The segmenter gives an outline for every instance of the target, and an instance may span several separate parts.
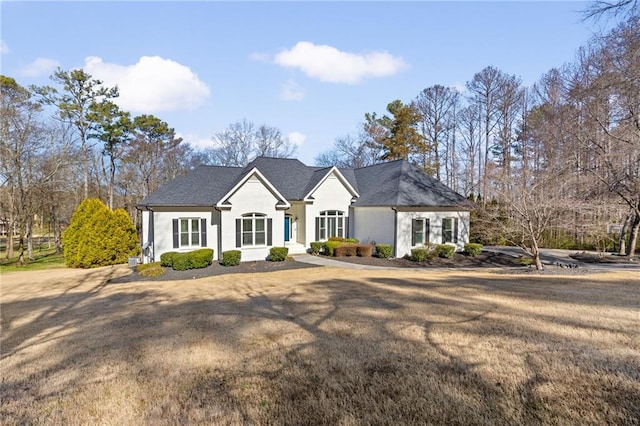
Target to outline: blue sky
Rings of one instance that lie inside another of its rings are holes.
[[[298,158],[310,165],[317,154],[330,148],[335,138],[356,132],[366,112],[384,113],[386,105],[395,99],[410,101],[424,88],[437,84],[461,88],[477,72],[490,65],[521,77],[525,84],[532,84],[545,72],[573,59],[577,48],[585,44],[598,28],[595,24],[582,22],[580,12],[587,6],[582,2],[234,2],[1,2],[1,73],[15,78],[22,85],[50,83],[48,77],[57,65],[65,69],[83,67],[95,77],[120,87],[121,106],[135,114],[154,114],[173,127],[186,141],[200,147],[213,146],[210,137],[232,123],[244,119],[277,127],[299,145]]]

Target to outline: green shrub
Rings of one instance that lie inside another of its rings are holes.
[[[98,199],[88,199],[82,202],[72,217],[71,223],[63,235],[65,262],[70,267],[88,268],[126,263],[129,257],[140,255],[140,250],[136,228],[125,210],[119,209],[112,211]]]
[[[166,267],[172,267],[173,265],[173,258],[176,253],[177,255],[177,252],[164,252],[160,257],[160,262],[161,266]]]
[[[355,243],[355,244],[359,243],[359,240],[355,238],[347,238],[345,241],[345,242],[350,243]]]
[[[341,242],[345,242],[346,240],[345,238],[341,237],[332,237],[328,238],[328,241]]]
[[[422,262],[430,258],[431,256],[431,252],[432,251],[427,248],[415,248],[411,250],[411,254],[410,259],[415,262]]]
[[[360,244],[356,246],[356,252],[357,256],[362,257],[371,257],[373,252],[373,246],[369,244]]]
[[[164,268],[161,266],[161,262],[152,262],[154,263],[140,264],[137,267],[137,272],[142,276],[149,277],[162,276],[165,272]]]
[[[339,246],[334,249],[334,255],[337,257],[352,256],[356,256],[357,252],[357,246],[353,244],[344,244]]]
[[[240,264],[241,258],[241,251],[239,250],[230,250],[222,252],[222,255],[221,264],[225,266],[235,266]]]
[[[393,253],[393,248],[391,245],[387,244],[377,244],[375,245],[376,251],[376,256],[380,258],[386,259],[391,257]]]
[[[214,250],[209,248],[202,248],[187,253],[191,264],[191,269],[204,268],[211,265],[213,258]]]
[[[311,242],[310,245],[311,250],[311,254],[316,255],[318,255],[323,248],[324,243],[322,242]]]
[[[455,246],[447,244],[440,244],[439,246],[438,244],[436,251],[439,257],[444,258],[453,258],[455,251]]]
[[[273,247],[270,249],[270,253],[269,260],[272,261],[285,261],[287,258],[288,252],[288,248],[286,247]]]
[[[476,256],[480,254],[482,252],[483,246],[482,244],[474,243],[468,243],[464,245],[464,252],[471,256]]]
[[[174,270],[183,271],[191,269],[191,264],[190,259],[188,253],[176,253],[173,257],[173,263],[172,267]]]
[[[328,256],[334,256],[334,249],[339,246],[343,244],[344,243],[340,241],[336,241],[330,240],[324,243],[324,253]]]

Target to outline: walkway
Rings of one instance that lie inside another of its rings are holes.
[[[356,264],[348,262],[344,262],[331,259],[326,256],[315,256],[308,254],[300,254],[292,256],[296,261],[321,266],[327,266],[347,269],[368,270],[393,270],[399,268],[368,265]]]

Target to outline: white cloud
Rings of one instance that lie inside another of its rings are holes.
[[[0,40],[0,54],[8,54],[10,51],[8,44],[3,40]]]
[[[287,136],[288,140],[293,144],[297,146],[301,146],[305,143],[306,139],[306,136],[300,132],[294,131],[295,132],[288,133]]]
[[[451,87],[457,90],[459,93],[464,94],[468,91],[467,90],[466,84],[458,82],[456,82],[449,87]]]
[[[58,61],[53,59],[45,58],[37,58],[31,63],[21,69],[21,74],[26,76],[33,77],[50,74],[60,65]]]
[[[310,42],[300,41],[293,48],[279,52],[274,59],[275,63],[282,66],[300,69],[307,75],[325,82],[354,84],[367,77],[382,77],[394,75],[408,66],[402,58],[393,56],[386,51],[361,53],[357,54],[341,51],[330,45],[316,45]]]
[[[150,113],[161,111],[168,111],[194,108],[202,104],[210,94],[209,89],[190,68],[174,61],[156,56],[142,56],[136,64],[128,66],[103,62],[100,57],[86,57],[85,62],[85,70],[95,78],[101,80],[108,86],[118,86],[121,95],[115,101],[125,110]]]
[[[214,144],[211,137],[203,137],[199,135],[191,133],[184,135],[176,131],[176,137],[182,138],[184,142],[188,143],[190,145],[195,148],[200,149],[209,148],[213,148]]]
[[[280,99],[287,101],[299,101],[303,99],[305,95],[301,87],[293,80],[289,80],[283,85],[282,90],[280,94]]]

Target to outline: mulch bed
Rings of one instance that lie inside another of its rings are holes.
[[[383,259],[375,257],[348,257],[330,258],[333,260],[341,261],[350,263],[377,266],[405,268],[482,268],[486,267],[490,268],[501,267],[523,267],[523,263],[518,259],[504,254],[489,252],[483,252],[476,256],[471,256],[461,253],[455,253],[453,258],[450,259],[438,257],[421,262],[414,262],[406,258]]]
[[[146,277],[139,274],[134,270],[132,274],[110,280],[109,283],[122,283],[144,281],[161,281],[184,280],[194,279],[220,275],[231,274],[268,272],[276,271],[315,268],[319,266],[289,260],[281,262],[261,261],[256,261],[242,262],[236,266],[223,266],[217,262],[205,268],[186,270],[188,271],[178,271],[171,268],[164,268],[165,272],[163,275],[152,277]]]

